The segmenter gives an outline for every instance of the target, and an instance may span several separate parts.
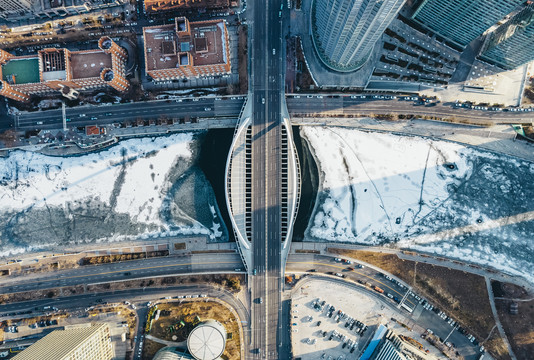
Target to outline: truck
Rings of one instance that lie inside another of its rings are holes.
[[[377,286],[373,286],[373,289],[378,292],[382,294],[384,293],[384,290]]]

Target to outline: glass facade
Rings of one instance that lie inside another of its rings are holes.
[[[488,29],[511,12],[518,6],[524,3],[524,0],[423,0],[414,13],[412,18],[419,23],[427,27],[442,36],[462,46],[466,46],[472,41],[481,35]]]
[[[494,32],[490,35],[481,52],[480,59],[508,70],[516,68],[530,61],[534,60],[534,5],[530,5],[515,16],[509,21],[501,26]]]
[[[369,56],[374,46],[390,23],[394,20],[405,0],[314,0],[312,7],[312,31],[315,46],[323,62],[329,67],[338,71],[352,71],[362,66]]]

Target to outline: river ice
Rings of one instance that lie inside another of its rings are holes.
[[[205,234],[214,239],[223,237],[226,229],[222,223],[212,189],[201,170],[196,165],[199,141],[194,133],[181,133],[168,136],[125,140],[110,148],[99,152],[69,157],[53,157],[25,151],[12,151],[7,158],[0,158],[0,256],[30,250],[93,242],[116,241],[143,238],[189,234]]]
[[[311,144],[321,175],[321,182],[316,205],[306,232],[306,238],[373,245],[390,244],[486,265],[534,280],[534,244],[531,240],[534,229],[534,204],[531,199],[534,192],[534,164],[504,155],[499,155],[454,143],[423,138],[368,132],[345,128],[303,127],[301,133]]]

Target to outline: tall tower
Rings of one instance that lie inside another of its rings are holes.
[[[385,30],[394,19],[406,0],[314,0],[312,6],[312,32],[315,47],[322,61],[331,69],[344,72],[357,70],[366,62],[374,46]]]
[[[8,83],[4,81],[0,80],[0,95],[3,96],[13,99],[13,100],[26,102],[30,99],[29,95],[20,91],[13,89],[13,87]]]
[[[115,89],[122,92],[126,91],[129,87],[129,83],[124,77],[117,73],[113,70],[108,68],[104,68],[106,69],[103,69],[100,75],[101,79],[109,85]]]
[[[464,47],[481,35],[488,29],[504,17],[510,13],[518,6],[524,3],[524,0],[423,0],[412,16],[415,21],[427,27],[442,36]]]
[[[505,69],[513,69],[533,60],[534,60],[534,4],[531,4],[512,18],[511,20],[501,26],[489,36],[481,51],[480,59],[496,65]]]

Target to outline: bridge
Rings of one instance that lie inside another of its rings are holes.
[[[289,252],[293,226],[298,205],[299,189],[299,168],[284,93],[284,51],[282,31],[282,13],[283,3],[279,0],[251,3],[252,22],[250,42],[251,58],[250,91],[238,122],[226,165],[226,201],[239,250],[251,280],[252,307],[251,312],[251,348],[255,358],[277,359],[290,355],[279,352],[282,344],[281,294],[285,264]]]

